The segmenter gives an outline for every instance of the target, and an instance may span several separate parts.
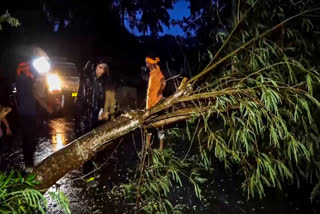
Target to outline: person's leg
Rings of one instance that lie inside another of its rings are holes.
[[[105,93],[105,99],[104,112],[108,112],[109,114],[107,116],[107,120],[109,119],[110,113],[110,92],[108,89]]]
[[[146,148],[147,150],[150,146],[151,145],[152,133],[147,133],[146,136]]]
[[[98,126],[98,122],[97,117],[93,116],[96,115],[92,112],[88,114],[88,120],[86,121],[87,125],[85,129],[84,134],[88,133]],[[83,164],[83,174],[86,175],[93,171],[95,169],[94,160],[93,162],[94,156],[93,158],[89,160]]]
[[[95,168],[94,164],[92,160],[90,160],[86,162],[83,164],[83,174],[86,175],[93,171]]]
[[[116,103],[115,96],[115,91],[110,91],[110,95],[109,100],[110,104],[109,104],[111,119],[113,120],[115,116],[115,101]]]
[[[26,116],[21,118],[22,119],[21,123],[22,133],[22,143],[24,158],[26,167],[33,167],[33,160],[34,160],[33,156],[36,149],[36,138],[35,134],[36,122],[35,118],[31,116]]]
[[[2,150],[3,153],[7,153],[11,148],[13,140],[13,136],[5,135],[2,137],[2,141],[1,146],[3,147]]]
[[[164,140],[165,134],[163,129],[159,130],[158,131],[158,136],[160,143],[159,150],[162,151],[163,150]]]

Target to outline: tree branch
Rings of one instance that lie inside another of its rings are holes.
[[[271,32],[275,30],[279,27],[287,23],[293,19],[308,13],[314,12],[320,10],[320,8],[316,8],[308,10],[307,10],[295,15],[290,17],[266,31],[255,37],[238,48],[225,56],[214,64],[208,67],[208,66],[201,72],[192,78],[188,81],[189,84],[193,84],[200,78],[215,68],[223,62],[233,56],[240,51],[248,46],[252,44],[258,40],[264,37]],[[224,44],[223,48],[225,46]],[[208,63],[211,64],[211,63],[212,62]]]

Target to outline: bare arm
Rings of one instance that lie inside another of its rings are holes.
[[[11,132],[10,126],[6,118],[2,118],[4,119],[2,120],[5,125],[6,129],[6,134],[8,135],[12,135],[12,130]]]
[[[4,123],[6,128],[9,129],[10,129],[9,123],[8,122],[6,118],[3,118],[2,122]]]

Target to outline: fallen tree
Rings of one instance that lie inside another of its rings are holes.
[[[185,120],[194,115],[205,111],[209,108],[194,108],[189,107],[182,109],[173,110],[170,114],[160,115],[156,115],[157,112],[163,111],[181,102],[179,98],[183,97],[183,89],[155,107],[147,111],[135,111],[121,116],[115,120],[107,123],[93,130],[87,134],[75,140],[62,149],[52,154],[39,164],[33,171],[33,173],[37,174],[37,179],[42,183],[36,188],[41,189],[45,189],[49,187],[71,170],[79,168],[84,163],[92,158],[96,152],[108,146],[114,142],[111,141],[129,133],[138,128],[144,127],[149,128],[153,127],[156,128],[161,126],[162,127],[181,120]]]
[[[140,110],[123,115],[115,121],[109,122],[74,141],[64,148],[54,153],[39,164],[33,171],[41,183],[37,188],[46,189],[52,185],[69,171],[78,168],[98,151],[112,144],[114,140],[129,133],[138,128],[162,127],[173,123],[191,118],[199,118],[203,124],[199,141],[199,149],[205,161],[209,155],[223,162],[227,168],[232,164],[239,167],[238,172],[244,177],[243,188],[250,198],[258,193],[260,197],[264,196],[264,187],[281,187],[282,182],[293,182],[301,178],[318,182],[320,173],[319,156],[320,143],[315,136],[319,135],[315,119],[320,106],[319,101],[313,95],[313,87],[320,84],[320,75],[303,51],[292,53],[291,44],[300,47],[304,45],[304,50],[308,50],[306,41],[300,42],[305,39],[298,36],[301,23],[295,22],[286,29],[287,37],[274,39],[272,36],[278,35],[277,30],[283,30],[284,26],[294,19],[319,10],[319,8],[312,8],[285,19],[281,16],[281,23],[272,23],[272,26],[252,25],[241,23],[248,13],[244,13],[215,55],[203,71],[183,83],[173,95],[163,100],[149,111]],[[215,130],[208,124],[214,115],[223,125],[222,130]],[[143,198],[138,190],[137,197],[137,206]],[[262,8],[269,3],[261,2]],[[213,74],[213,70],[219,70],[218,74]],[[243,27],[248,27],[247,31],[245,33]],[[142,166],[141,174],[145,171]],[[143,185],[142,178],[139,186]]]
[[[216,97],[231,94],[242,94],[246,96],[250,90],[249,89],[241,90],[231,90],[206,93],[191,93],[190,84],[184,84],[186,85],[181,85],[180,90],[151,109],[146,111],[136,111],[120,116],[115,120],[107,123],[95,129],[83,136],[75,140],[62,149],[54,153],[41,162],[33,171],[37,176],[37,180],[41,183],[35,188],[40,189],[46,189],[54,184],[68,172],[74,169],[81,167],[84,163],[92,158],[99,150],[104,149],[115,142],[112,141],[131,132],[138,128],[154,128],[163,127],[179,121],[186,120],[191,117],[198,116],[208,111],[215,112],[222,112],[228,110],[226,109],[213,109],[209,101],[205,106],[198,106],[195,102],[203,100],[210,100],[214,101]],[[234,105],[228,107],[229,110],[239,108],[239,103],[235,103]]]

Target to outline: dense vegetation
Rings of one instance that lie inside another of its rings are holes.
[[[282,188],[287,184],[297,185],[302,182],[310,183],[315,187],[310,194],[313,199],[319,193],[320,183],[320,153],[319,128],[316,122],[319,117],[319,98],[317,94],[320,82],[319,67],[320,19],[319,14],[320,6],[317,0],[302,1],[260,0],[240,0],[238,1],[227,1],[223,4],[213,4],[209,1],[191,1],[192,17],[179,23],[187,29],[192,28],[196,30],[198,44],[192,54],[187,56],[194,76],[186,84],[186,96],[179,102],[173,105],[173,109],[192,108],[201,109],[185,124],[166,128],[166,145],[163,151],[158,150],[156,145],[150,146],[144,145],[143,151],[139,154],[140,162],[137,175],[128,184],[124,184],[120,188],[129,201],[135,204],[136,212],[161,213],[180,212],[184,207],[170,201],[170,194],[176,186],[185,186],[189,181],[194,187],[195,195],[202,200],[201,184],[210,178],[206,172],[214,169],[213,163],[221,162],[227,171],[236,171],[242,180],[242,189],[248,198],[265,196],[267,188]],[[119,14],[127,13],[142,32],[149,30],[154,34],[161,30],[159,23],[160,18],[146,19],[149,23],[144,26],[143,20],[135,20],[137,10],[149,10],[142,3],[133,5],[125,1],[119,1]],[[165,15],[165,10],[171,7],[173,1],[167,1],[165,5],[157,5]],[[185,144],[186,150],[178,150],[176,144]],[[185,135],[189,140],[182,141]],[[151,15],[147,12],[146,17]],[[168,17],[163,15],[164,20]]]
[[[207,111],[196,114],[187,124],[187,128],[166,129],[169,135],[175,133],[177,137],[174,141],[171,135],[167,140],[166,150],[162,151],[146,147],[141,155],[140,168],[140,175],[129,184],[123,185],[124,194],[136,202],[136,212],[143,210],[149,213],[176,211],[180,209],[169,200],[170,191],[177,185],[183,186],[186,179],[194,185],[195,193],[201,200],[201,189],[198,185],[210,177],[202,177],[202,171],[211,169],[216,161],[222,162],[227,170],[235,171],[243,178],[242,187],[248,198],[257,196],[261,198],[265,196],[266,188],[281,188],[288,183],[297,185],[301,182],[306,182],[314,185],[314,190],[310,193],[313,199],[319,191],[320,173],[319,157],[320,147],[318,126],[316,122],[318,117],[320,104],[317,96],[318,86],[320,82],[319,65],[316,59],[319,55],[319,4],[315,1],[302,2],[273,0],[274,1],[239,1],[234,13],[235,17],[231,30],[224,28],[212,33],[212,39],[216,44],[207,49],[209,62],[205,68],[188,82],[192,87],[189,98],[175,108],[195,107],[199,109],[206,107]],[[191,145],[187,153],[182,155],[180,150],[175,149],[174,142],[182,144],[181,139],[185,132],[189,137]]]

